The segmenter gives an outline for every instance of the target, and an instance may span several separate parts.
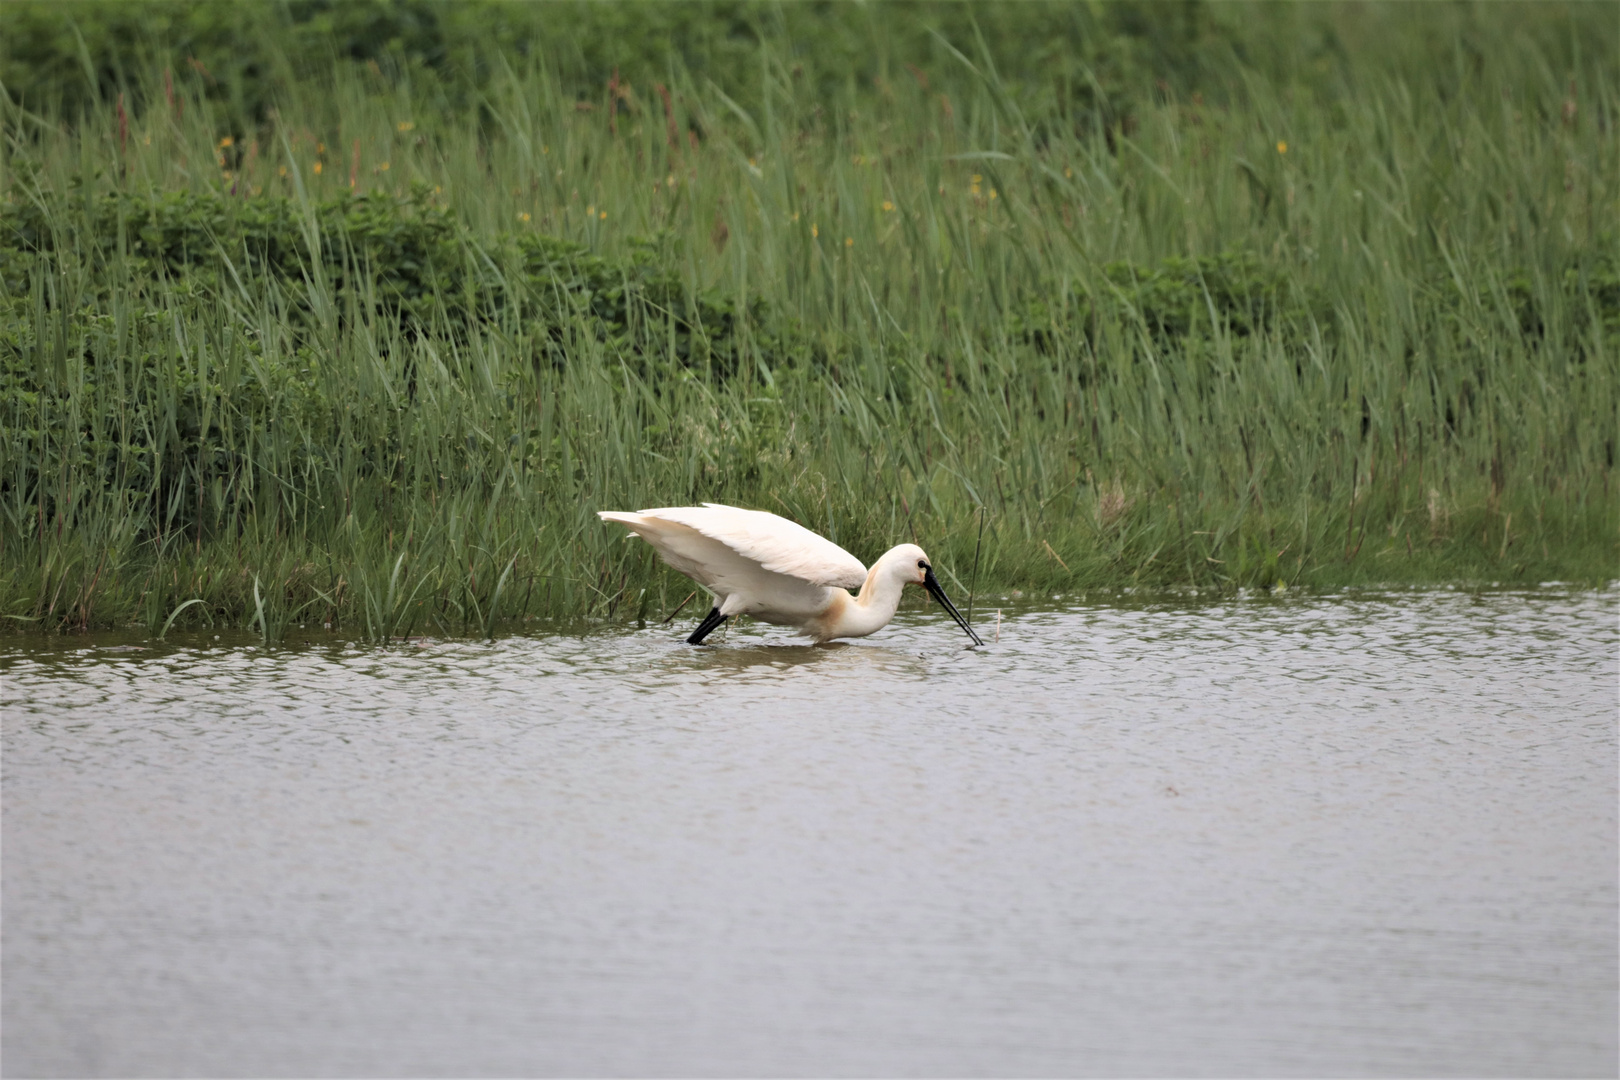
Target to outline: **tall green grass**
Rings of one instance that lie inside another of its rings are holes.
[[[0,273],[10,295],[0,323],[0,615],[22,627],[228,622],[277,638],[293,625],[333,625],[380,638],[415,633],[491,633],[537,618],[659,620],[691,589],[594,512],[714,500],[774,510],[826,534],[867,560],[914,534],[962,592],[982,517],[981,591],[1613,579],[1620,558],[1613,470],[1620,399],[1616,30],[1600,5],[1561,7],[1222,8],[1227,46],[1197,94],[1150,89],[1124,117],[1019,92],[975,40],[936,39],[944,65],[835,91],[797,79],[791,42],[766,35],[753,49],[750,106],[673,64],[661,82],[581,95],[542,49],[507,57],[465,107],[398,70],[349,65],[279,86],[274,115],[259,123],[161,65],[137,74],[144,112],[104,97],[74,122],[7,103],[0,163]],[[266,219],[298,236],[274,272],[250,237]],[[525,261],[537,233],[583,245]],[[436,220],[431,260],[410,245]]]

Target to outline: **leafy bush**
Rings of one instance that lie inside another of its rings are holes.
[[[108,489],[143,491],[165,506],[188,476],[231,475],[244,430],[322,430],[353,403],[332,395],[322,369],[332,334],[370,333],[381,361],[401,369],[413,397],[421,342],[453,347],[483,333],[498,332],[529,351],[530,363],[559,369],[588,357],[623,363],[654,383],[688,367],[720,382],[734,375],[750,349],[768,364],[780,360],[763,301],[741,310],[731,298],[691,293],[646,243],[618,260],[592,255],[581,245],[541,235],[500,235],[481,244],[422,192],[404,199],[377,194],[305,205],[283,198],[235,199],[178,192],[152,198],[77,193],[0,207],[0,275],[8,295],[0,314],[0,423],[9,460],[21,467],[0,476],[0,493],[37,484],[41,469],[67,467],[92,474]],[[284,447],[278,469],[291,489],[327,451],[317,437]],[[194,346],[235,356],[238,362],[206,364],[190,356],[175,321],[218,327],[219,339]],[[359,452],[360,473],[386,471],[391,435],[385,425]],[[199,509],[186,502],[155,527],[188,527]],[[46,461],[35,451],[45,438],[74,456]],[[117,423],[90,415],[93,401],[103,411],[116,401]],[[268,335],[259,329],[267,312],[276,326]]]
[[[764,303],[757,300],[742,312],[731,297],[689,291],[674,272],[659,262],[649,241],[634,245],[629,257],[613,259],[591,254],[583,245],[537,234],[504,235],[478,242],[420,188],[410,197],[347,195],[305,207],[286,197],[227,198],[182,191],[145,199],[121,194],[60,198],[0,206],[0,274],[16,310],[27,306],[33,277],[44,267],[77,261],[87,272],[86,308],[101,310],[114,288],[137,300],[177,288],[189,295],[214,295],[224,289],[248,295],[272,283],[297,325],[310,326],[324,307],[342,315],[360,308],[419,333],[436,326],[456,333],[474,324],[499,323],[521,329],[556,366],[565,363],[564,343],[585,335],[642,366],[700,365],[723,376],[735,372],[744,352],[743,323],[752,320],[761,329],[748,340],[775,360]]]

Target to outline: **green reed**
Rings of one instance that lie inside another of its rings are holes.
[[[1197,98],[1152,94],[1123,121],[1026,106],[970,40],[929,78],[900,72],[834,97],[799,85],[784,42],[763,41],[750,107],[675,68],[656,86],[579,97],[542,55],[504,60],[475,103],[451,108],[407,72],[348,67],[283,87],[273,118],[250,125],[196,84],[145,71],[140,114],[106,100],[72,124],[7,105],[0,185],[13,222],[32,206],[52,242],[4,250],[0,614],[19,627],[232,623],[278,639],[292,626],[330,625],[379,639],[421,633],[488,634],[535,619],[660,620],[692,590],[594,511],[720,500],[784,513],[869,559],[913,533],[962,593],[982,511],[981,591],[1611,580],[1619,557],[1613,486],[1620,304],[1614,249],[1620,170],[1614,29],[1595,10],[1266,9],[1225,80]],[[323,223],[322,206],[347,193],[410,195],[454,221],[444,266],[402,319],[389,268]],[[539,280],[513,244],[532,233],[572,239],[621,268],[640,250],[687,298],[640,302],[609,332],[579,293]],[[138,207],[188,191],[201,271],[176,273],[134,253],[128,234],[95,225],[98,206]],[[298,275],[253,277],[250,249],[225,249],[235,217],[288,198],[307,247]],[[1293,54],[1322,25],[1342,42],[1327,61]]]

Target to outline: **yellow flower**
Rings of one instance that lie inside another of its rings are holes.
[[[997,199],[998,193],[995,188],[991,188],[989,195],[989,199],[993,200]]]
[[[1286,154],[1288,149],[1288,144],[1284,141],[1279,141],[1276,145],[1277,152],[1280,154]]]
[[[606,220],[608,216],[607,211],[601,211],[599,214],[599,220]]]
[[[1072,180],[1073,173],[1071,168],[1065,167],[1064,174],[1065,178],[1071,178]]]
[[[397,124],[397,130],[400,132],[407,132],[413,130],[415,125],[410,121],[403,121]]]
[[[894,209],[893,201],[885,200],[882,204],[883,211],[888,212],[892,212]]]
[[[323,166],[322,162],[318,161],[314,163],[313,172],[317,175],[321,174],[323,170]]]
[[[318,142],[316,148],[318,154],[324,154],[326,148],[325,147],[324,142]]]
[[[278,172],[279,177],[286,177],[288,172],[287,167],[284,165],[279,167]]]
[[[224,148],[232,146],[234,141],[232,136],[225,136],[218,143],[219,148]]]
[[[384,161],[377,166],[379,171],[388,171],[390,168],[390,162]]]
[[[853,248],[853,239],[847,236],[844,242],[846,248]]]
[[[436,195],[440,194],[442,191],[442,187],[436,184],[432,192]]]
[[[812,223],[811,228],[812,237],[815,238],[819,236],[819,231],[818,226],[814,223]]]
[[[527,212],[520,212],[518,216],[520,221],[526,222],[530,221],[531,215]]]
[[[973,174],[971,178],[971,183],[974,185],[978,185],[982,183],[982,175],[978,174]]]
[[[800,212],[796,211],[791,214],[790,221],[797,222],[800,218]]]
[[[595,215],[596,211],[594,204],[587,206],[586,211],[586,215],[589,217]]]

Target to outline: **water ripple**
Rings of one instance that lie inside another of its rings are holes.
[[[1518,591],[1003,609],[998,642],[974,651],[935,613],[909,615],[875,639],[811,649],[762,627],[728,628],[719,648],[686,648],[677,629],[389,647],[176,645],[112,652],[101,639],[0,644],[4,834],[4,1054],[10,1074],[1066,1073],[1443,1073],[1567,1075],[1616,1072],[1617,592]]]

